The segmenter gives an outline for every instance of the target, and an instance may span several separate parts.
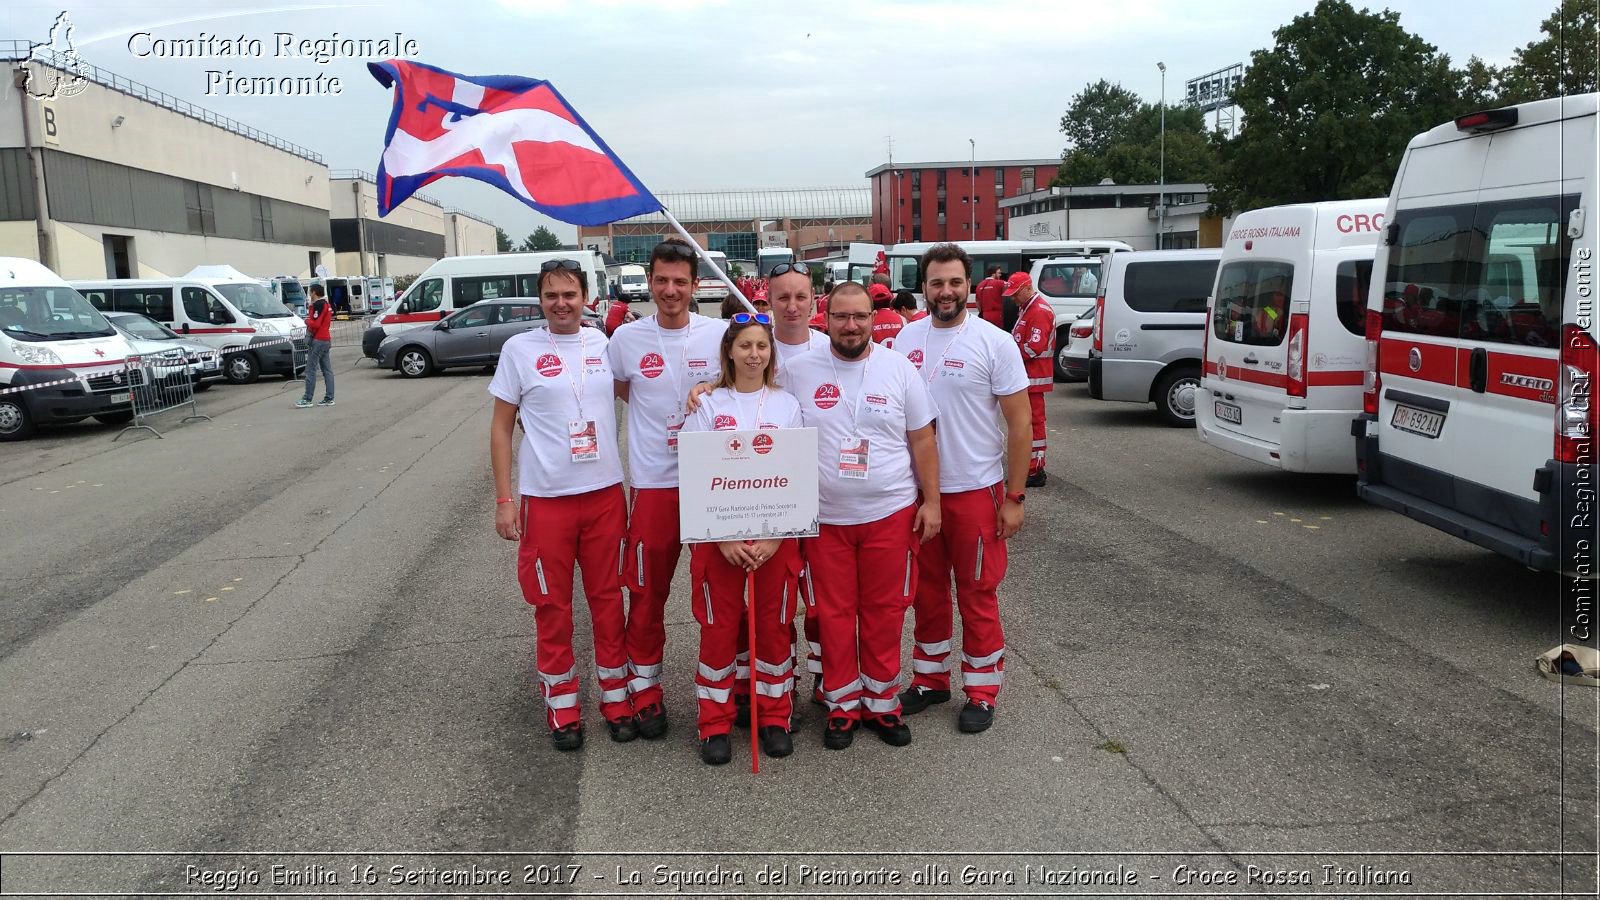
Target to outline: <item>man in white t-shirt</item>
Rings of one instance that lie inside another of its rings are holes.
[[[864,287],[848,281],[835,288],[828,311],[830,350],[791,358],[784,372],[784,386],[799,400],[804,425],[818,429],[819,536],[805,541],[802,548],[815,590],[823,658],[824,698],[829,711],[823,746],[833,750],[848,747],[858,724],[865,724],[892,746],[909,744],[911,733],[899,713],[900,642],[905,613],[917,590],[917,550],[940,529],[939,459],[932,427],[937,411],[924,384],[903,355],[871,343],[873,308]]]
[[[915,603],[912,687],[900,696],[907,715],[950,700],[950,655],[953,632],[950,586],[953,577],[963,626],[962,655],[963,688],[968,700],[957,721],[963,732],[981,732],[990,727],[1004,672],[1004,639],[996,594],[1007,567],[1006,541],[1021,528],[1032,436],[1026,371],[1011,336],[966,308],[971,274],[971,258],[956,244],[939,244],[924,253],[920,267],[930,316],[905,326],[895,345],[917,367],[939,409],[938,437],[943,523],[941,536],[924,547],[919,559],[920,585]]]
[[[678,494],[678,434],[686,418],[685,402],[693,385],[715,381],[720,373],[719,348],[727,323],[693,313],[697,266],[695,251],[687,243],[673,239],[658,244],[652,251],[646,271],[656,314],[617,328],[607,349],[617,396],[629,403],[627,420],[629,473],[633,490],[624,570],[630,598],[627,620],[627,647],[632,676],[628,685],[637,714],[640,735],[650,740],[664,736],[668,726],[660,681],[665,642],[664,611],[680,552]]]
[[[552,260],[542,268],[537,285],[548,326],[518,334],[504,344],[489,391],[495,398],[489,445],[496,490],[496,530],[504,539],[520,541],[517,572],[524,599],[535,608],[536,665],[555,747],[567,752],[584,744],[572,631],[574,564],[580,567],[593,630],[595,663],[601,691],[601,709],[615,741],[630,741],[639,734],[628,691],[620,555],[627,527],[613,393],[613,373],[607,361],[607,338],[600,330],[581,326],[588,285],[576,260]],[[523,430],[516,484],[512,477],[513,428],[520,418]]]

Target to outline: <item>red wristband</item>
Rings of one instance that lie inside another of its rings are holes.
[[[516,502],[516,498],[497,498],[496,503],[498,504],[511,503]]]

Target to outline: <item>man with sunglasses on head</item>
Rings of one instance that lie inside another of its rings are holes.
[[[653,249],[647,265],[647,276],[656,314],[618,327],[607,349],[617,396],[628,403],[628,452],[633,494],[623,569],[630,596],[627,624],[627,648],[632,676],[628,685],[637,714],[639,734],[649,740],[665,736],[668,725],[660,682],[665,641],[664,611],[680,552],[678,490],[678,436],[687,415],[685,403],[692,386],[717,380],[720,373],[719,353],[726,322],[694,313],[698,258],[693,247],[679,239],[667,239]]]
[[[581,571],[593,631],[595,664],[601,690],[600,707],[615,742],[631,741],[639,733],[627,687],[628,670],[619,557],[627,526],[613,396],[613,378],[606,351],[607,338],[596,329],[582,327],[588,283],[578,262],[560,258],[544,263],[537,280],[546,326],[519,334],[506,341],[488,391],[495,397],[490,437],[491,461],[496,490],[496,530],[505,540],[520,541],[516,574],[526,602],[533,606],[536,626],[536,665],[553,742],[558,750],[573,751],[584,745],[578,678],[573,646],[573,588],[575,563]],[[524,428],[515,484],[511,456],[517,420]]]
[[[930,317],[906,325],[895,344],[918,369],[940,411],[937,433],[943,527],[939,537],[925,545],[919,558],[920,583],[914,607],[913,685],[900,696],[907,716],[950,699],[953,624],[950,589],[953,578],[963,626],[961,666],[967,703],[957,719],[960,731],[974,733],[989,729],[1004,673],[1004,643],[997,592],[1008,566],[1006,541],[1021,528],[1032,437],[1027,378],[1022,359],[1009,335],[967,308],[973,262],[956,243],[934,245],[923,255],[920,268]]]

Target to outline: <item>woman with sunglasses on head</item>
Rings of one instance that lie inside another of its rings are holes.
[[[789,731],[792,706],[792,619],[797,598],[794,584],[801,564],[795,539],[694,544],[690,554],[695,616],[701,627],[699,667],[696,679],[702,760],[716,766],[731,760],[730,732],[735,716],[734,686],[747,572],[755,572],[754,610],[757,648],[753,658],[758,697],[754,718],[764,754],[775,758],[793,752]],[[799,403],[776,384],[773,337],[768,314],[734,313],[720,346],[721,375],[713,390],[699,398],[698,408],[685,424],[684,431],[730,431],[801,427]]]

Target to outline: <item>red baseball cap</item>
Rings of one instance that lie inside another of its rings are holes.
[[[869,298],[875,302],[892,300],[893,293],[888,286],[881,284],[872,284],[868,289]]]
[[[1021,287],[1026,286],[1031,287],[1032,283],[1029,274],[1024,272],[1016,272],[1010,276],[1007,282],[1007,286],[1001,295],[1004,297],[1009,297],[1014,295]]]

